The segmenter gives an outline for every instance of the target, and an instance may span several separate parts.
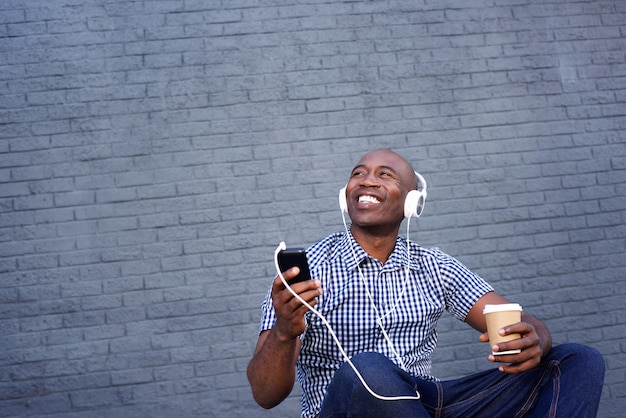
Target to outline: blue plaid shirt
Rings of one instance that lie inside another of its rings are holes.
[[[312,277],[321,280],[323,292],[316,307],[332,326],[349,357],[358,353],[372,351],[382,353],[399,365],[404,364],[406,371],[415,376],[430,380],[436,380],[430,375],[432,354],[437,344],[436,324],[445,309],[462,321],[477,300],[493,288],[455,259],[435,248],[425,249],[411,242],[408,259],[405,239],[398,237],[395,248],[385,264],[369,256],[356,242],[351,234],[341,233],[333,234],[311,246],[307,251]],[[307,328],[301,337],[302,347],[297,364],[297,376],[303,390],[302,401],[302,417],[313,417],[319,412],[327,387],[336,371],[345,361],[324,324],[313,312],[306,312]],[[269,292],[262,305],[263,314],[260,331],[271,329],[276,320]],[[376,308],[382,319],[382,323],[401,359],[396,358],[378,326]],[[358,265],[375,305],[375,309],[368,295]],[[409,268],[409,276],[407,281],[407,263]],[[406,282],[405,293],[400,296]]]

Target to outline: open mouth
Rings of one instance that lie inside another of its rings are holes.
[[[380,200],[377,198],[373,196],[369,195],[362,195],[358,197],[358,202],[361,203],[369,203],[376,204],[380,203]]]

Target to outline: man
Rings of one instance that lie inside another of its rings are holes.
[[[482,333],[478,340],[488,342],[483,312],[485,304],[507,303],[506,299],[494,292],[490,285],[453,258],[436,249],[426,249],[398,237],[399,228],[404,217],[404,204],[407,193],[418,188],[418,181],[411,165],[399,155],[389,150],[378,150],[365,154],[353,169],[345,191],[347,209],[352,222],[348,231],[331,235],[306,250],[313,280],[294,284],[292,290],[326,317],[358,373],[346,361],[321,320],[313,314],[284,287],[279,276],[275,279],[264,303],[261,329],[255,353],[248,367],[248,376],[255,400],[264,408],[272,408],[284,400],[291,391],[297,376],[302,388],[302,417],[323,417],[498,417],[532,416],[543,417],[592,417],[596,415],[604,374],[604,361],[596,350],[576,344],[566,344],[552,348],[551,336],[544,324],[524,311],[521,322],[502,328],[500,335],[519,333],[521,338],[492,346],[494,352],[521,349],[519,354],[489,355],[489,361],[501,363],[498,368],[457,380],[440,382],[430,374],[430,356],[436,345],[436,324],[444,309]],[[298,267],[282,272],[286,280],[297,276]]]

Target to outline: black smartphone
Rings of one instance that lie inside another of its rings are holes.
[[[305,250],[304,248],[287,248],[287,249],[279,251],[278,256],[278,262],[281,272],[283,272],[294,266],[298,266],[301,272],[294,278],[293,278],[287,282],[291,285],[303,281],[310,280],[311,278],[310,272]]]

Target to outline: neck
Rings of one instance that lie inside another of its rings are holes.
[[[357,242],[370,256],[375,258],[384,263],[385,263],[395,248],[399,227],[388,231],[375,231],[359,228],[351,225],[350,230],[354,238]]]

